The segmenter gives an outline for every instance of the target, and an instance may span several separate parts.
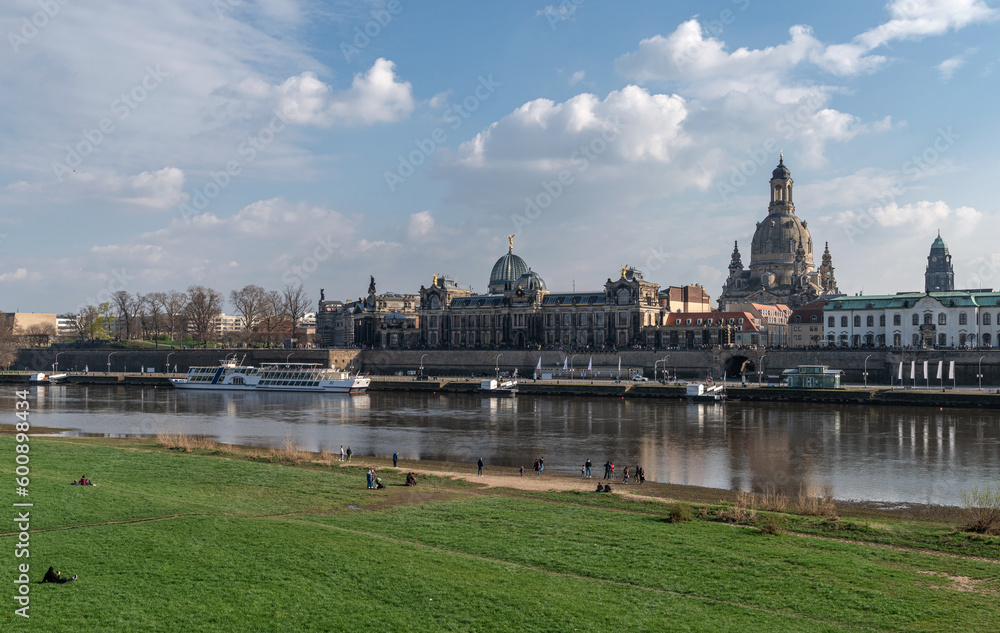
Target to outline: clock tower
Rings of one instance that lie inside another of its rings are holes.
[[[947,246],[940,234],[938,229],[938,235],[932,244],[929,255],[925,275],[925,293],[940,292],[954,291],[954,271],[952,263],[952,259]]]

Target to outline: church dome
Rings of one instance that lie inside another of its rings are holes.
[[[529,268],[523,259],[509,251],[495,263],[491,273],[489,284],[491,286],[515,282],[523,275],[529,272]]]
[[[514,285],[517,288],[523,288],[525,291],[538,290],[546,291],[546,286],[542,278],[535,272],[530,270],[519,277]]]
[[[775,261],[792,262],[800,244],[805,253],[805,260],[810,263],[813,261],[813,250],[811,236],[804,222],[796,215],[787,213],[771,213],[757,224],[751,247],[751,265],[760,261]]]
[[[779,161],[779,165],[773,170],[772,175],[772,179],[790,179],[790,171],[783,163],[783,156]]]

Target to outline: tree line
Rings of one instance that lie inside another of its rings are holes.
[[[108,300],[97,305],[85,305],[80,308],[75,320],[76,336],[88,340],[146,340],[159,341],[192,339],[203,343],[220,341],[227,344],[277,344],[288,338],[304,338],[299,331],[299,325],[311,302],[302,285],[288,285],[282,291],[270,290],[251,284],[229,293],[229,300],[239,318],[239,329],[219,336],[217,330],[219,314],[223,314],[226,300],[221,292],[205,286],[193,285],[184,292],[173,290],[164,292],[136,293],[120,290],[112,294]]]

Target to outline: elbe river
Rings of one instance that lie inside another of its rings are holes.
[[[546,471],[577,473],[587,458],[593,461],[595,478],[609,459],[620,469],[643,466],[648,480],[728,489],[775,490],[796,496],[801,488],[814,495],[829,492],[837,499],[960,505],[962,489],[1000,481],[1000,412],[922,407],[883,407],[769,403],[690,404],[685,402],[582,397],[518,396],[510,399],[472,395],[377,392],[353,396],[329,394],[183,391],[161,388],[61,385],[30,388],[32,426],[58,427],[70,435],[151,436],[159,430],[205,435],[227,443],[281,447],[289,436],[304,450],[339,452],[340,445],[351,446],[358,460],[371,455],[388,457],[397,450],[403,460],[430,460],[474,463],[481,455],[488,466],[523,467],[530,472],[533,459],[544,456]],[[0,397],[13,417],[15,388],[11,385]],[[99,463],[87,474],[98,480]]]

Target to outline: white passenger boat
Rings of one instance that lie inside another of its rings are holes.
[[[260,367],[243,366],[232,359],[227,359],[215,367],[191,367],[185,379],[172,379],[174,387],[180,389],[323,392],[336,393],[364,393],[370,384],[370,379],[359,374],[353,376],[348,372],[324,367],[320,364],[298,363],[262,363]]]

